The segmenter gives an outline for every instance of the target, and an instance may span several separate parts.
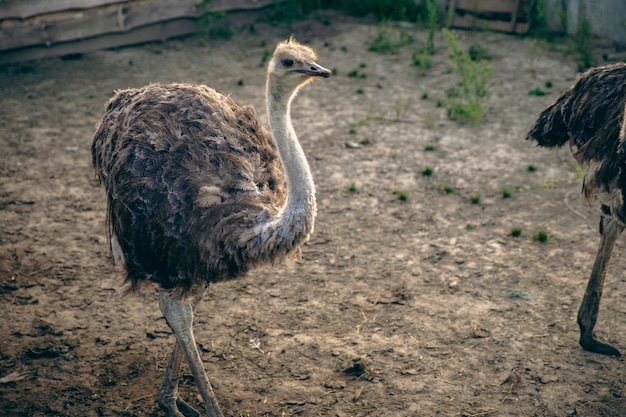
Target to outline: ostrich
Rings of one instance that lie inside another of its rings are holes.
[[[601,216],[599,228],[601,240],[592,270],[578,314],[577,320],[580,330],[580,344],[585,350],[607,355],[620,356],[620,352],[615,348],[596,339],[593,330],[596,323],[608,264],[614,245],[626,225],[626,124],[624,120],[626,100],[626,64],[620,63],[591,69],[581,75],[571,87],[562,93],[555,103],[543,111],[529,132],[527,138],[536,141],[539,146],[557,147],[569,142],[575,159],[585,170],[582,190],[587,200],[597,199],[601,206]]]
[[[107,220],[111,249],[115,263],[123,266],[131,289],[136,290],[145,282],[154,282],[160,287],[159,306],[176,339],[163,381],[158,391],[157,401],[170,417],[199,416],[198,412],[179,397],[178,384],[183,356],[189,365],[208,416],[215,417],[222,414],[202,364],[193,333],[193,310],[210,283],[242,276],[252,267],[299,255],[301,246],[312,234],[316,212],[315,189],[309,166],[291,123],[290,105],[298,89],[317,77],[329,77],[330,71],[316,63],[317,56],[314,50],[297,42],[292,38],[278,44],[267,68],[266,92],[269,132],[260,122],[253,108],[239,106],[231,99],[208,87],[183,84],[153,84],[142,88],[117,91],[106,107],[105,115],[98,124],[92,146],[93,165],[100,183],[105,186],[107,198]]]

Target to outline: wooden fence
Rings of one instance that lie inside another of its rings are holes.
[[[202,0],[0,0],[0,64],[38,58],[79,53],[105,48],[135,44],[156,40],[162,40],[198,32],[197,9]],[[211,0],[208,4],[208,12],[227,12],[229,20],[235,22],[251,22],[259,11],[274,4],[277,0]]]

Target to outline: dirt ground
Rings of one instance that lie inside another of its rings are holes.
[[[425,42],[426,32],[416,32],[416,42],[391,55],[368,52],[377,25],[333,16],[329,27],[314,19],[286,28],[256,26],[256,32],[225,40],[200,42],[192,38],[0,67],[0,306],[0,414],[7,416],[163,416],[155,397],[174,341],[157,305],[156,288],[125,296],[121,275],[112,264],[105,234],[105,193],[96,183],[91,166],[90,147],[95,124],[114,89],[171,81],[204,83],[233,96],[239,103],[254,105],[264,118],[264,53],[292,33],[318,50],[321,64],[337,70],[337,75],[307,87],[294,101],[292,116],[317,184],[319,214],[314,235],[298,262],[259,270],[242,279],[215,284],[197,309],[195,330],[206,370],[226,416],[626,416],[626,369],[623,360],[585,352],[579,347],[576,315],[598,243],[598,207],[581,199],[581,179],[566,148],[555,152],[537,148],[523,137],[539,112],[573,81],[577,70],[574,58],[553,47],[538,50],[522,38],[490,33],[457,32],[466,47],[477,42],[488,51],[494,70],[483,123],[476,127],[449,120],[437,103],[455,83],[442,38],[438,35],[432,69],[420,76],[411,65],[412,51]],[[621,240],[610,268],[597,329],[598,336],[626,353],[626,261]],[[187,372],[181,384],[181,394],[202,409],[191,375]],[[532,238],[538,230],[548,234],[545,244]],[[528,94],[536,86],[549,92],[545,97]],[[595,52],[616,57],[619,53],[606,47]],[[521,237],[511,237],[512,228],[521,228]],[[511,191],[510,198],[502,198],[503,187]]]

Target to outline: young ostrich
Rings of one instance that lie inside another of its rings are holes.
[[[596,323],[608,264],[615,242],[626,226],[626,124],[624,120],[626,100],[626,64],[621,63],[588,70],[567,90],[563,92],[554,104],[544,110],[528,134],[528,139],[535,140],[539,146],[557,147],[569,142],[575,159],[586,170],[582,189],[587,200],[597,199],[601,205],[600,235],[601,241],[578,315],[577,321],[580,328],[580,345],[588,351],[609,355],[620,356],[620,352],[615,348],[596,339],[593,330]]]
[[[116,263],[123,266],[134,290],[143,282],[152,281],[160,286],[160,308],[177,339],[156,400],[169,417],[200,416],[178,396],[178,383],[183,355],[187,360],[209,417],[222,416],[199,355],[192,330],[194,305],[201,299],[207,286],[212,282],[239,277],[258,264],[274,262],[300,253],[300,248],[313,231],[316,208],[314,185],[309,167],[290,120],[290,104],[298,89],[317,77],[329,77],[330,71],[318,65],[315,51],[290,39],[278,44],[267,69],[266,100],[270,131],[263,126],[252,108],[239,106],[232,100],[208,87],[183,84],[150,85],[143,88],[118,91],[106,106],[106,113],[97,127],[92,146],[93,163],[99,180],[105,187],[108,201],[107,218],[111,248]]]

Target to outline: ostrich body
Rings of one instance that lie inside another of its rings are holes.
[[[143,88],[118,91],[108,103],[104,117],[98,124],[92,146],[93,165],[107,195],[107,220],[112,252],[116,263],[123,266],[132,289],[137,289],[142,282],[151,281],[160,285],[160,308],[177,339],[156,399],[169,417],[200,416],[178,396],[178,381],[183,356],[187,360],[209,417],[222,416],[200,358],[193,335],[193,306],[201,299],[209,283],[239,277],[256,265],[299,255],[300,248],[313,231],[316,208],[314,185],[309,167],[290,120],[290,104],[298,89],[316,77],[329,77],[330,72],[316,63],[317,57],[312,49],[291,39],[278,44],[268,66],[266,88],[266,102],[271,133],[261,123],[252,108],[239,106],[232,100],[208,87],[183,84],[151,85]]]
[[[601,241],[578,315],[577,321],[580,329],[580,344],[585,350],[608,355],[620,356],[620,352],[615,348],[596,339],[593,330],[596,323],[608,264],[614,245],[626,225],[626,124],[624,120],[626,100],[626,64],[621,63],[592,69],[582,74],[568,90],[564,91],[553,105],[544,110],[528,134],[528,138],[545,147],[557,147],[569,142],[574,156],[585,172],[582,190],[587,200],[597,199],[601,205],[600,235]]]

